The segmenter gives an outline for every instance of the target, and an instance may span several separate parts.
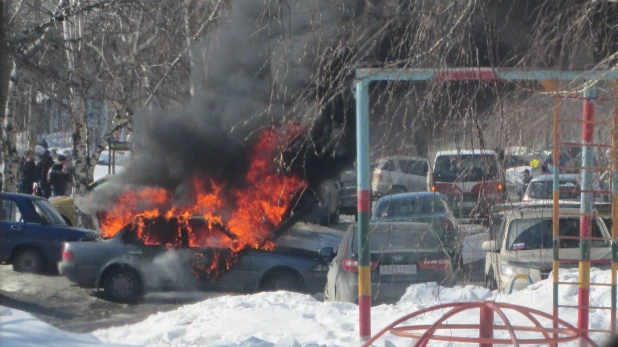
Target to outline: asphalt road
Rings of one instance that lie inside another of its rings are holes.
[[[3,265],[0,268],[0,305],[33,313],[40,319],[65,330],[81,333],[107,327],[137,322],[154,313],[172,310],[180,306],[224,295],[237,295],[233,293],[209,292],[172,292],[147,294],[138,305],[115,304],[92,295],[92,291],[80,288],[71,284],[63,277],[56,275],[34,275],[13,272],[11,266]],[[461,232],[464,242],[464,270],[456,282],[460,285],[483,285],[484,254],[481,250],[481,244],[487,237],[487,232],[481,227],[464,225]],[[345,230],[349,222],[344,218],[341,224],[336,227],[340,230]]]

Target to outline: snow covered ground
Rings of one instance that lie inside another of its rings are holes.
[[[155,314],[136,324],[100,330],[84,335],[65,333],[36,320],[29,314],[5,308],[0,310],[0,340],[8,346],[64,346],[69,347],[107,343],[130,344],[140,346],[235,346],[255,347],[278,346],[358,346],[358,308],[355,304],[327,302],[320,302],[311,296],[286,292],[276,292],[237,296],[224,296],[185,306],[171,312]],[[543,281],[510,295],[495,292],[476,286],[441,288],[434,284],[412,285],[396,305],[383,305],[372,308],[372,328],[374,333],[401,316],[419,309],[441,303],[486,300],[494,300],[536,308],[551,314],[552,308],[552,285],[550,281]],[[610,306],[610,297],[608,288],[594,286],[591,290],[591,306]],[[609,329],[609,310],[593,310],[590,314],[591,326],[598,329]],[[560,304],[577,305],[577,286],[560,286]],[[406,322],[410,324],[425,324],[435,322],[444,312],[435,312]],[[611,271],[592,269],[591,282],[609,283]],[[470,323],[478,319],[478,313],[469,312],[452,317],[449,323]],[[412,341],[388,335],[375,344],[384,347],[386,339],[396,346],[409,346]],[[575,309],[561,309],[560,318],[576,325],[577,315]],[[560,274],[560,281],[577,282],[577,270],[563,270]],[[506,313],[512,323],[519,325],[529,325],[521,315]],[[461,331],[461,335],[476,336],[477,331]],[[592,335],[596,341],[602,342],[606,335]],[[447,342],[431,344],[433,346],[448,346]],[[550,327],[550,322],[541,320],[542,324]],[[506,335],[501,332],[496,332],[495,337]],[[455,332],[446,330],[442,334],[452,334]],[[531,335],[519,334],[519,338]],[[563,346],[576,346],[572,343]]]

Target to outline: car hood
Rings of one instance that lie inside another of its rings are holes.
[[[55,228],[58,229],[75,232],[84,234],[86,239],[90,240],[94,240],[99,238],[99,233],[93,230],[86,229],[68,226],[64,226],[54,225]]]
[[[373,223],[382,222],[399,222],[414,221],[419,219],[438,218],[449,218],[448,214],[446,213],[440,213],[436,214],[425,214],[412,216],[390,217],[382,218],[378,219],[376,218],[372,218],[371,222]]]
[[[71,204],[73,204],[73,197],[71,196],[63,196],[61,197],[49,198],[50,203],[55,206]]]
[[[553,255],[553,249],[536,249],[534,250],[525,250],[506,252],[501,252],[501,261],[506,261],[514,265],[528,268],[545,269],[549,269],[552,267]],[[611,249],[608,247],[595,247],[590,249],[590,260],[607,260],[611,259]],[[559,250],[559,257],[563,259],[576,259],[579,257],[573,254],[574,252],[578,252],[578,249],[563,249],[565,248]],[[576,268],[577,264],[571,264]]]

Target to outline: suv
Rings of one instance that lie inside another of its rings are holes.
[[[452,150],[436,152],[433,169],[427,180],[429,190],[441,193],[451,205],[457,217],[465,217],[484,216],[489,214],[490,207],[496,203],[504,202],[507,197],[505,186],[502,176],[502,171],[497,153],[491,150]]]
[[[386,195],[409,192],[427,191],[426,179],[429,168],[429,163],[426,158],[402,156],[393,156],[379,159],[373,172],[372,185],[372,192],[374,199]]]
[[[491,289],[507,290],[522,289],[533,283],[547,279],[552,269],[553,254],[552,213],[552,204],[544,204],[538,203],[522,203],[513,205],[508,209],[494,215],[493,222],[498,222],[494,240],[484,242],[481,247],[486,253],[485,271],[487,287]],[[580,218],[571,216],[561,216],[559,226],[560,237],[559,242],[559,256],[564,264],[571,260],[572,266],[577,266],[576,261],[579,257],[579,232]],[[592,237],[597,239],[591,241],[591,247],[590,258],[593,264],[608,263],[611,258],[611,245],[607,240],[610,236],[606,226],[600,217],[594,216],[592,227]],[[576,215],[580,212],[579,203],[575,202],[561,202],[561,212]]]

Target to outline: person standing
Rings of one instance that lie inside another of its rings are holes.
[[[67,180],[67,188],[65,194],[66,195],[72,195],[73,191],[73,171],[72,156],[70,151],[68,150],[67,150],[62,153],[66,160],[64,164],[65,170],[66,168]]]
[[[48,199],[51,195],[51,187],[48,180],[48,173],[50,169],[53,164],[53,159],[52,159],[49,151],[44,149],[41,145],[36,147],[36,152],[39,157],[39,161],[36,163],[36,171],[35,176],[37,180],[39,186],[39,190],[36,194],[44,197]]]
[[[52,165],[49,171],[48,176],[48,181],[51,188],[51,196],[53,197],[62,196],[66,194],[68,177],[67,172],[65,165],[66,159],[63,155],[58,155],[58,162]]]
[[[33,184],[35,181],[36,169],[36,165],[29,151],[27,151],[25,155],[20,162],[20,165],[18,173],[18,189],[19,193],[26,194],[33,194]]]

